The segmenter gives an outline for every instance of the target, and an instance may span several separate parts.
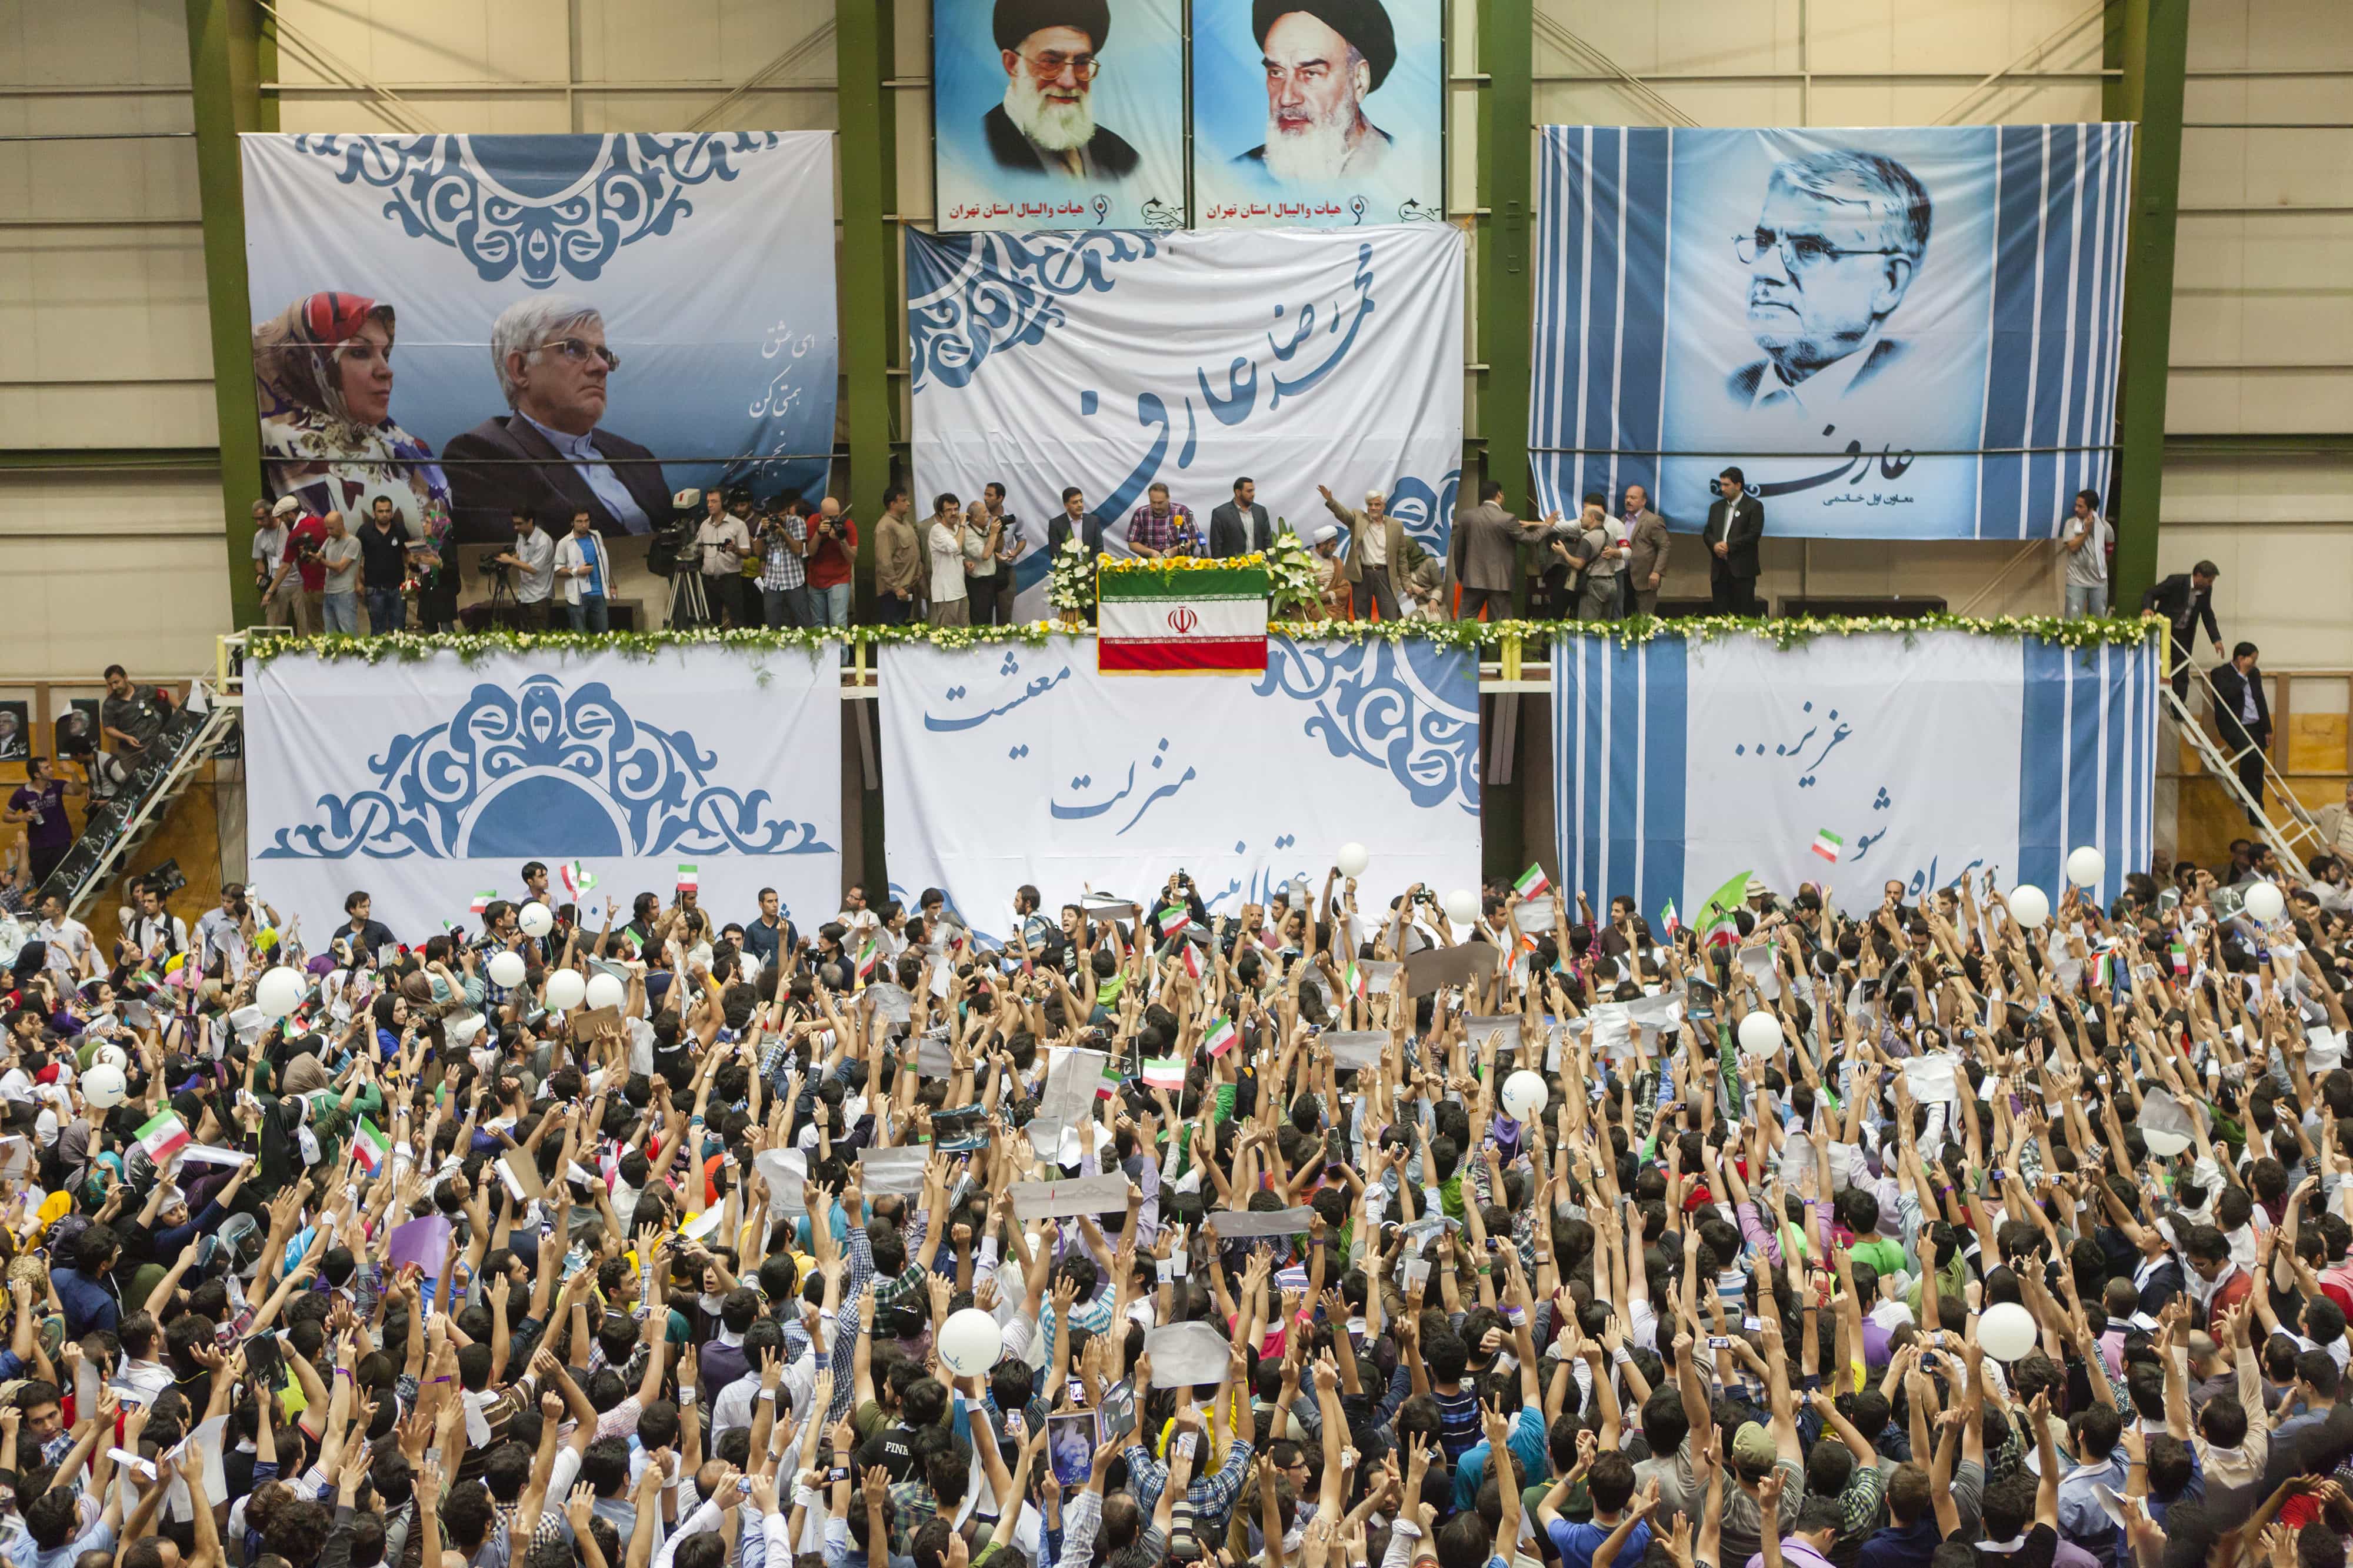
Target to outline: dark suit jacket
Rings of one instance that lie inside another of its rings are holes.
[[[1731,576],[1752,578],[1760,574],[1758,542],[1766,527],[1761,501],[1744,494],[1736,501],[1728,501],[1720,496],[1711,506],[1702,539],[1710,551],[1712,571],[1726,571]],[[1714,557],[1714,547],[1719,541],[1728,543],[1727,556],[1720,559]]]
[[[1049,526],[1048,556],[1050,563],[1058,555],[1072,533],[1067,513],[1058,512],[1050,519]],[[1082,538],[1084,548],[1096,554],[1102,553],[1103,523],[1101,518],[1091,512],[1086,514]]]
[[[1001,101],[983,117],[986,141],[994,161],[1002,168],[1043,174],[1050,171],[1036,147],[1013,122]],[[1112,177],[1124,177],[1134,173],[1140,162],[1136,151],[1119,135],[1099,125],[1086,148],[1086,155],[1099,171]]]
[[[2217,721],[2224,740],[2235,749],[2251,742],[2258,747],[2267,747],[2271,733],[2271,716],[2259,665],[2242,674],[2234,664],[2226,662],[2211,670],[2210,679],[2221,701],[2217,710]],[[2257,719],[2251,726],[2242,720],[2242,706],[2251,683]]]
[[[1235,503],[1229,501],[1215,507],[1210,515],[1208,545],[1210,557],[1222,559],[1265,549],[1271,545],[1272,524],[1265,506],[1251,502],[1249,520],[1245,520]]]
[[[1860,392],[1873,377],[1895,368],[1909,352],[1909,344],[1900,340],[1882,337],[1874,345],[1867,360],[1852,381],[1841,399]],[[1770,359],[1760,359],[1741,368],[1727,378],[1727,395],[1745,409],[1754,400],[1758,388],[1772,367]]]
[[[2218,644],[2221,641],[2211,606],[2211,587],[2203,592],[2196,588],[2189,574],[2182,573],[2165,577],[2144,593],[2142,610],[2161,613],[2175,626],[2177,642],[2189,642],[2201,617],[2209,644]]]
[[[574,510],[586,506],[600,536],[621,537],[629,531],[601,503],[580,473],[525,418],[513,415],[491,417],[448,442],[441,459],[449,482],[456,539],[460,543],[506,543],[513,538],[510,514],[518,505],[533,508],[542,528],[555,536],[565,531]],[[614,469],[653,528],[660,527],[670,517],[670,495],[659,463],[649,450],[598,426],[590,436],[596,450],[614,459]]]

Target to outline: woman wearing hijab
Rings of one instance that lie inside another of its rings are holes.
[[[296,496],[310,513],[364,520],[377,496],[388,497],[412,538],[427,545],[434,554],[415,558],[420,569],[448,574],[456,563],[444,560],[450,521],[448,484],[429,446],[401,428],[390,416],[396,324],[393,306],[343,291],[322,291],[298,300],[254,330],[253,342],[263,453],[271,497]]]

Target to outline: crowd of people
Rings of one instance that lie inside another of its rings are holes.
[[[1609,621],[1657,614],[1676,543],[1642,484],[1583,495],[1577,516],[1519,519],[1504,507],[1504,486],[1488,480],[1457,514],[1442,557],[1411,536],[1378,490],[1344,499],[1322,490],[1329,518],[1299,530],[1321,573],[1311,616],[1379,620],[1497,618],[1518,612],[1530,619]],[[1203,521],[1157,481],[1115,534],[1078,487],[1065,488],[1039,546],[995,480],[971,499],[942,491],[921,518],[905,486],[889,489],[872,541],[873,621],[962,626],[1011,624],[1024,558],[1055,559],[1073,537],[1092,555],[1234,557],[1271,548],[1278,527],[1245,476]],[[841,501],[719,489],[681,491],[669,526],[653,533],[646,564],[666,587],[665,625],[819,629],[850,626],[860,528]],[[255,504],[254,572],[268,621],[305,634],[458,630],[461,571],[446,530],[431,537],[414,531],[394,496],[378,493],[356,527],[340,513],[309,514],[297,496]],[[520,504],[512,511],[513,541],[486,553],[478,620],[533,629],[610,630],[618,577],[610,541],[589,506],[550,517]],[[1757,587],[1767,510],[1735,467],[1725,469],[1695,548],[1708,563],[1711,614],[1765,615]],[[2067,617],[2107,615],[2113,531],[2087,489],[2060,527]],[[2168,615],[2190,597],[2187,575],[2161,585]]]
[[[2104,909],[2071,889],[2048,911],[1970,881],[1844,913],[1804,886],[1660,921],[1525,877],[1472,898],[1411,887],[1377,900],[1340,874],[1214,913],[1181,871],[1151,899],[1054,903],[1026,887],[1006,946],[976,941],[936,889],[909,910],[863,895],[805,931],[765,892],[757,912],[706,910],[692,889],[574,905],[526,865],[525,894],[428,932],[386,930],[364,890],[317,936],[234,887],[192,927],[150,886],[106,949],[69,918],[0,927],[9,982],[0,1186],[12,1328],[0,1391],[0,1548],[17,1568],[716,1568],[780,1563],[901,1568],[1995,1568],[2339,1564],[2353,1536],[2353,1402],[2342,1398],[2353,1288],[2353,1075],[2346,1067],[2352,891],[2333,858],[2283,889],[2254,852],[2221,872],[2158,865]]]

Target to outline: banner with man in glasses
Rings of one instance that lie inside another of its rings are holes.
[[[933,8],[936,228],[944,231],[984,229],[1176,229],[1185,226],[1183,52],[1179,0],[937,0]]]
[[[1531,445],[1541,507],[1574,510],[1589,492],[1618,500],[1638,484],[1673,529],[1699,531],[1725,469],[1738,468],[1772,535],[1824,537],[2019,539],[2056,536],[2079,490],[2106,493],[2111,468],[2131,127],[2092,124],[1852,130],[1546,127],[1543,137]]]
[[[686,488],[823,494],[832,443],[838,353],[833,247],[806,242],[830,230],[833,203],[830,132],[516,136],[246,135],[242,140],[249,287],[267,494],[357,523],[385,496],[413,544],[511,542],[514,511],[528,509],[556,535],[584,509],[597,532],[616,542],[646,536],[670,520],[672,493]]]

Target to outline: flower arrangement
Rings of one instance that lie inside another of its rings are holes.
[[[1069,616],[1082,616],[1095,604],[1094,561],[1078,534],[1073,532],[1051,560],[1048,589],[1049,605]]]
[[[1279,617],[1288,613],[1309,616],[1321,605],[1323,574],[1310,547],[1280,518],[1276,519],[1276,534],[1266,556],[1270,577],[1271,615]]]
[[[1451,647],[1489,650],[1507,641],[1608,637],[1627,644],[1672,637],[1694,643],[1743,635],[1767,638],[1781,650],[1804,646],[1819,637],[1957,631],[1978,636],[2039,638],[2077,651],[2137,645],[2160,636],[2166,622],[2157,616],[2069,620],[2048,616],[1970,617],[1939,615],[1916,617],[1806,617],[1778,619],[1725,616],[1671,619],[1639,617],[1618,623],[1529,621],[1269,621],[1269,634],[1305,641],[1353,638],[1428,642]],[[336,634],[303,638],[284,632],[258,633],[247,646],[247,659],[258,663],[290,652],[333,659],[415,661],[447,652],[471,665],[503,653],[614,653],[648,659],[674,649],[718,646],[764,653],[797,649],[813,657],[829,646],[920,644],[953,650],[1009,642],[1039,647],[1071,628],[1042,620],[1000,626],[860,626],[839,629],[699,629],[596,634],[566,631],[527,632],[501,628],[476,633],[434,634],[403,632],[382,637]],[[1072,607],[1054,596],[1064,564],[1058,557],[1050,598],[1058,609]],[[1091,571],[1077,608],[1093,601]]]
[[[1154,558],[1134,557],[1103,559],[1098,569],[1104,574],[1173,574],[1192,571],[1244,569],[1265,566],[1266,556],[1254,552],[1231,557],[1220,558],[1186,555]]]

